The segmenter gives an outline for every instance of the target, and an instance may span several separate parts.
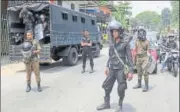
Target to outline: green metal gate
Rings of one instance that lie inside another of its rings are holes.
[[[9,32],[8,28],[7,15],[1,15],[1,26],[0,35],[1,33],[0,42],[0,51],[1,55],[0,60],[1,58],[1,65],[10,63],[9,54],[9,48],[10,44],[9,35],[8,30]]]

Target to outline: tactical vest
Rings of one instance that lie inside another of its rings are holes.
[[[25,63],[28,63],[32,61],[38,61],[38,55],[37,54],[33,54],[30,59],[25,58],[23,59]],[[33,41],[29,41],[33,44],[33,49],[36,50],[37,50],[37,44],[36,40],[31,40]]]
[[[91,46],[83,46],[83,51],[89,52],[90,50],[91,52]],[[82,41],[85,43],[90,43],[91,41],[90,42],[90,38],[91,37],[87,38],[84,37]]]
[[[147,48],[148,50],[147,46],[148,47],[146,44],[147,40],[145,41],[143,41],[137,40],[136,43],[138,50],[139,51],[140,48],[140,52],[138,52],[137,51],[137,55],[146,55],[147,53]]]
[[[124,67],[119,60],[114,50],[113,46],[110,46],[109,52],[110,66],[112,69],[123,69]],[[116,44],[115,45],[114,47],[116,48],[120,58],[121,58],[124,63],[125,63],[125,58],[126,50],[126,46],[124,49],[118,50],[117,47],[119,47],[122,42],[120,42]]]

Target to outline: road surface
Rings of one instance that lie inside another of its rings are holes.
[[[81,75],[81,69],[82,65],[81,60],[77,66],[69,67],[62,66],[60,62],[49,66],[45,66],[41,67],[41,71],[42,83],[43,92],[39,93],[36,89],[36,85],[33,74],[32,81],[32,91],[28,93],[25,92],[25,74],[23,70],[14,75],[1,75],[1,112],[97,112],[95,107],[103,102],[104,91],[101,86],[105,77],[103,73],[108,57],[108,48],[103,48],[102,52],[100,57],[95,59],[95,73],[91,74],[87,73]],[[171,74],[167,72],[163,73],[158,72],[158,75],[150,75],[150,91],[144,94],[141,89],[137,90],[133,90],[132,87],[136,84],[137,80],[136,74],[132,81],[128,82],[128,88],[126,92],[126,96],[124,102],[124,108],[125,112],[179,112],[179,78],[174,78]],[[111,96],[111,109],[106,110],[100,112],[114,112],[114,111],[118,104],[117,85],[115,83]],[[87,66],[87,70],[90,68]],[[89,62],[86,64],[89,65]]]

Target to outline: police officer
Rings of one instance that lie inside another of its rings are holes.
[[[38,88],[36,89],[40,92],[42,91],[40,83],[41,79],[40,78],[39,63],[38,55],[40,52],[41,47],[40,46],[38,42],[34,39],[33,38],[33,32],[31,31],[27,31],[26,35],[26,39],[22,46],[22,49],[24,57],[24,61],[26,69],[27,76],[26,74],[27,85],[26,92],[30,92],[31,88],[31,76],[32,72],[34,72]]]
[[[23,6],[23,8],[20,12],[19,14],[19,18],[23,20],[23,24],[25,24],[25,32],[29,31],[29,30],[33,31],[33,27],[34,25],[35,19],[32,12],[27,9],[27,7]]]
[[[96,110],[101,110],[110,108],[110,94],[111,92],[115,81],[117,80],[118,84],[119,105],[115,112],[122,112],[123,100],[125,96],[125,90],[127,89],[126,76],[124,73],[124,66],[120,61],[118,57],[119,57],[122,59],[120,60],[124,62],[122,63],[126,63],[126,57],[127,59],[129,63],[128,63],[130,67],[129,75],[127,76],[132,76],[127,78],[129,78],[130,81],[132,77],[133,68],[133,63],[131,54],[130,47],[129,43],[130,39],[124,32],[124,30],[119,22],[118,22],[114,20],[108,25],[109,31],[110,29],[111,43],[109,51],[109,57],[105,71],[106,76],[107,76],[102,86],[104,88],[105,92],[104,103],[96,108],[98,109]],[[117,54],[120,56],[116,56],[118,55],[115,53],[119,53]],[[115,52],[115,48],[117,52]]]
[[[93,70],[94,65],[92,51],[92,47],[91,49],[92,43],[90,39],[89,32],[86,30],[84,30],[83,33],[84,36],[82,42],[81,43],[82,49],[83,47],[82,52],[83,66],[82,74],[83,73],[85,72],[86,62],[87,57],[89,57],[91,70],[90,69],[90,73],[91,73],[95,72]]]
[[[138,40],[137,38],[135,47],[136,51],[136,62],[138,77],[138,84],[134,87],[133,87],[134,89],[141,88],[141,84],[142,76],[144,76],[145,85],[145,89],[144,87],[143,92],[149,91],[148,90],[148,83],[149,79],[147,71],[144,67],[148,63],[149,59],[149,55],[148,52],[149,54],[148,48],[149,50],[149,42],[146,38],[146,30],[145,32],[144,28],[139,28],[138,33]]]

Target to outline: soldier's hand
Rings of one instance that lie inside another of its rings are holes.
[[[36,54],[38,52],[35,50],[34,49],[33,54]]]
[[[106,76],[109,74],[109,68],[107,66],[104,72]]]
[[[131,81],[133,78],[133,74],[132,73],[128,73],[127,76],[128,81]]]

